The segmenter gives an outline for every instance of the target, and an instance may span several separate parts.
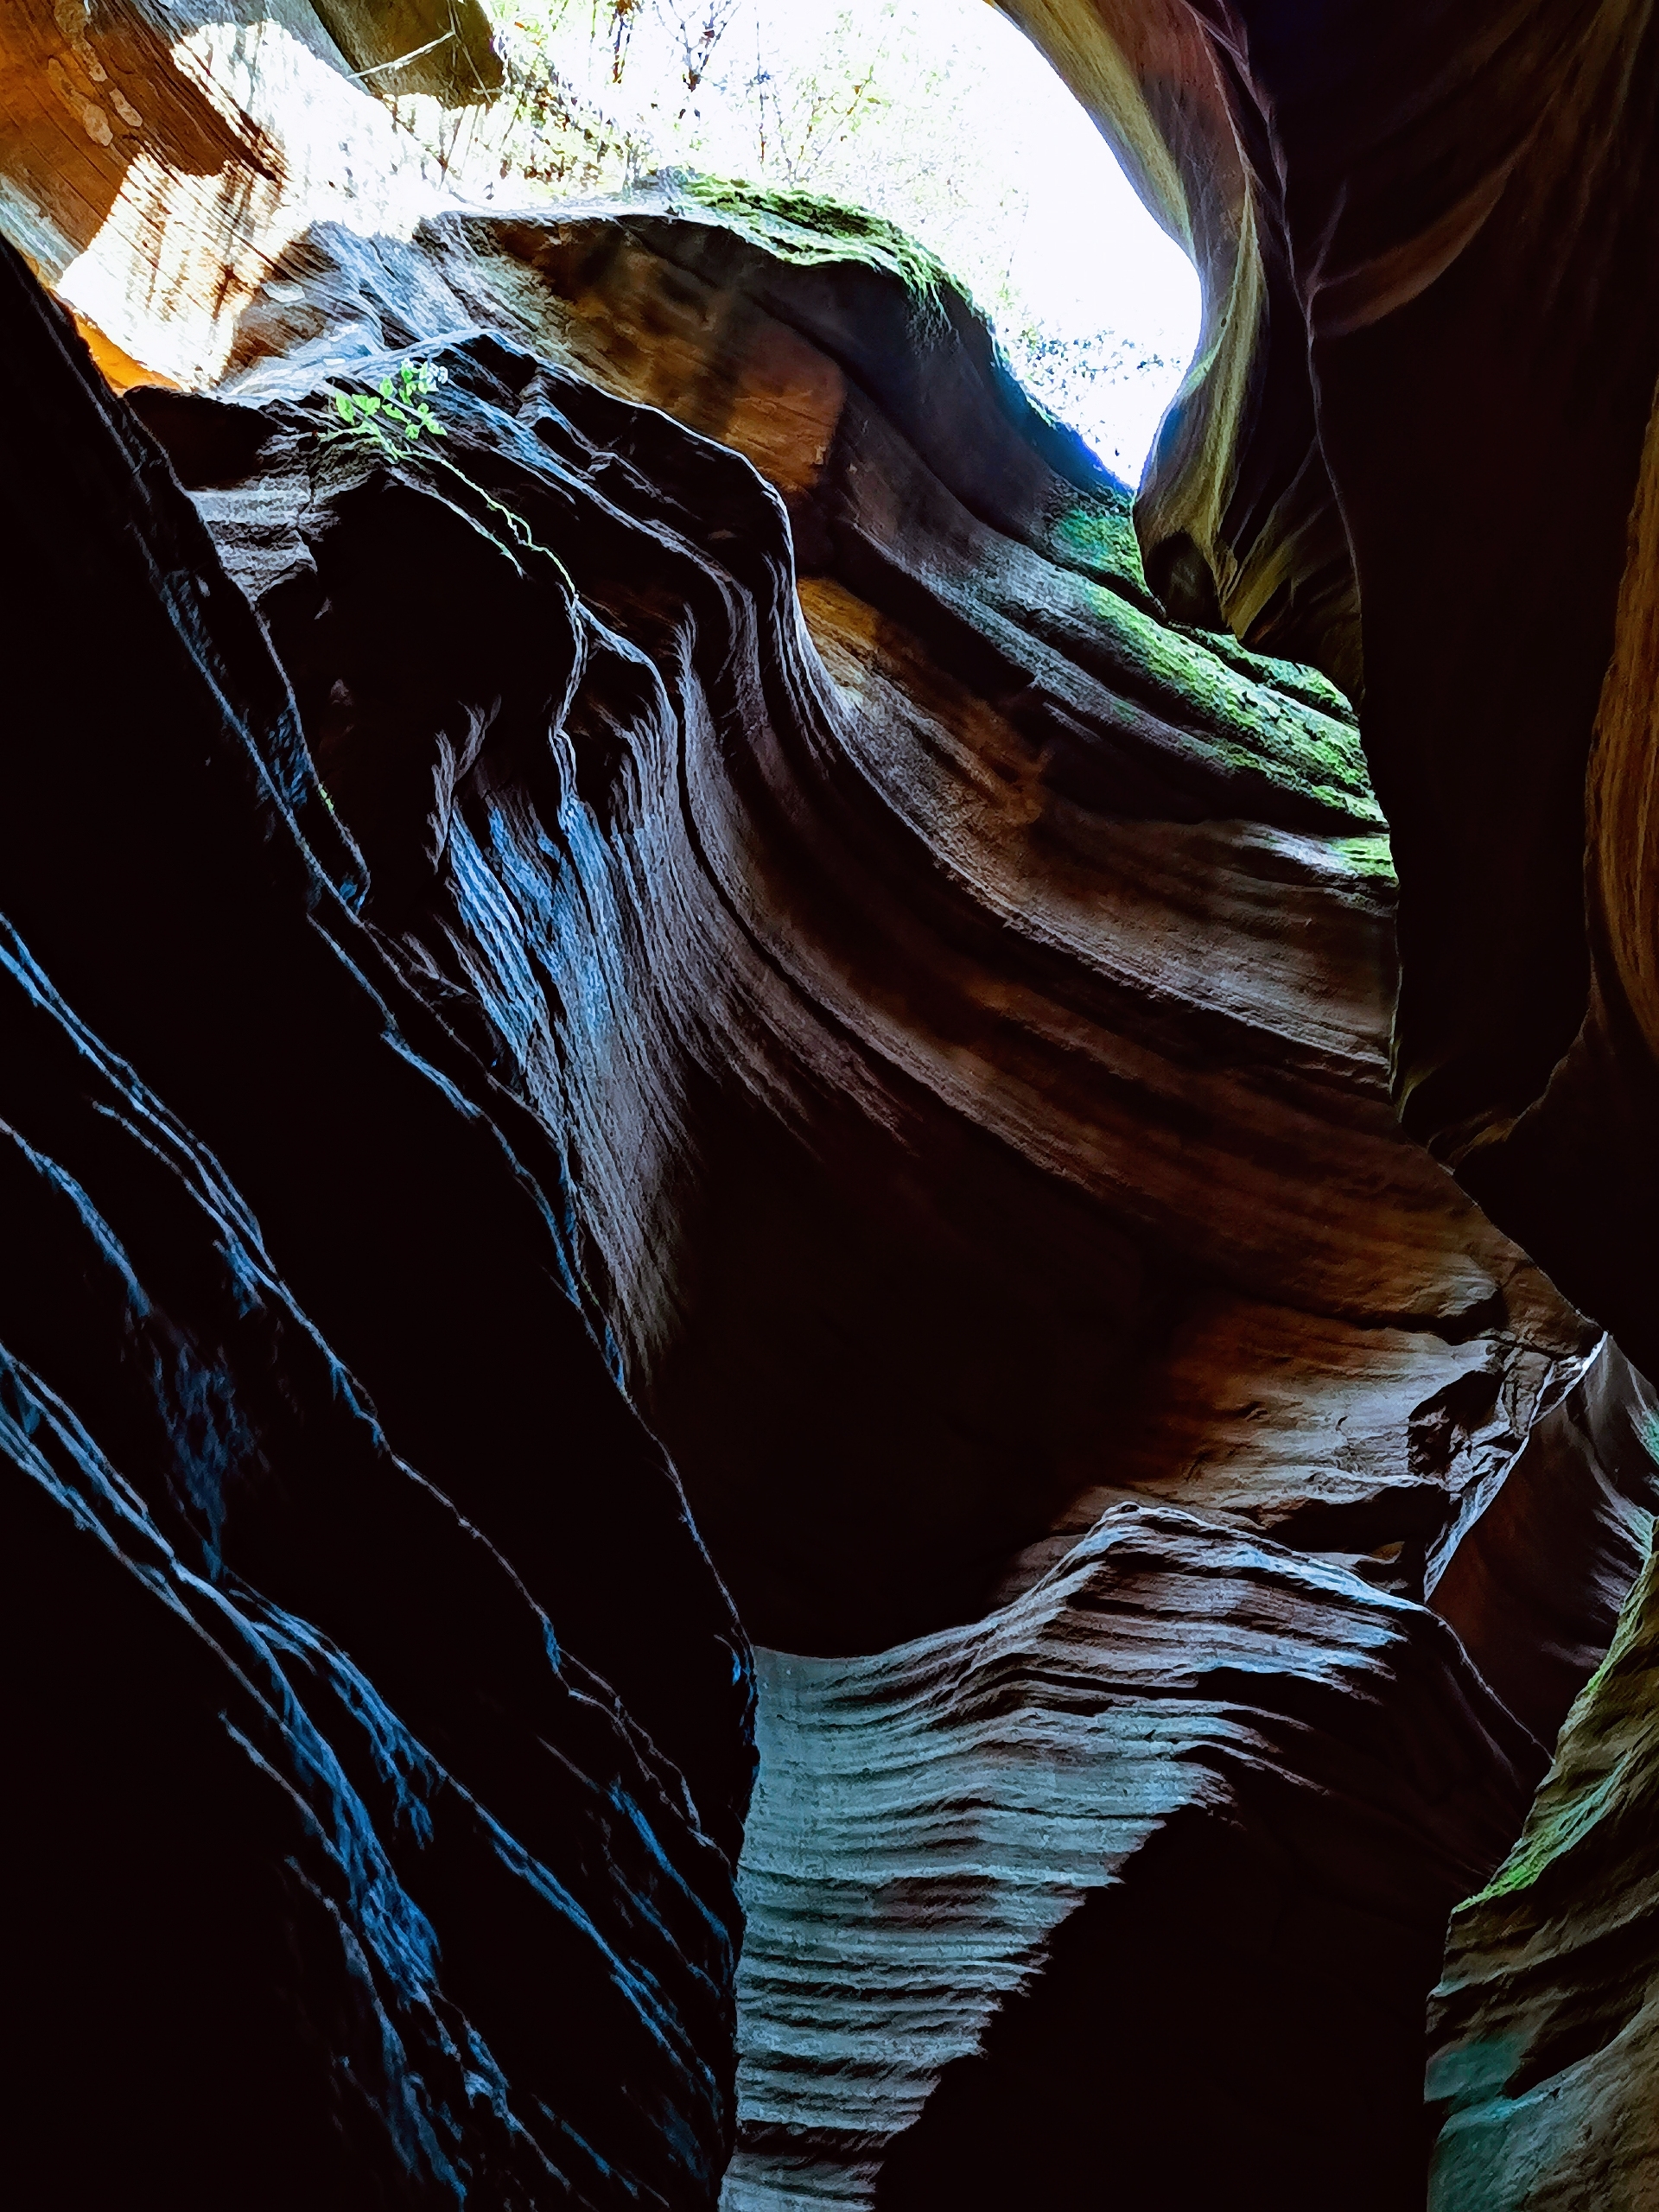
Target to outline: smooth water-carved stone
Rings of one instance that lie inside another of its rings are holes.
[[[1430,1597],[1434,1608],[1451,1623],[1488,1681],[1542,1741],[1552,1742],[1575,1697],[1605,1653],[1627,1596],[1648,1553],[1659,1495],[1654,1393],[1608,1338],[1580,1382],[1537,1421],[1500,1484],[1470,1497],[1467,1524],[1453,1532]]]
[[[1443,1624],[1348,1574],[1161,1509],[1116,1507],[1042,1584],[977,1624],[858,1660],[760,1655],[760,1777],[741,1877],[749,1924],[741,1971],[740,2145],[722,2202],[730,2212],[831,2203],[911,2208],[1082,2202],[1109,2188],[1186,2205],[1231,2184],[1310,2211],[1332,2202],[1402,2209],[1421,2201],[1421,1988],[1461,1886],[1500,1849],[1542,1763],[1540,1750],[1490,1694]]]
[[[817,574],[791,590],[791,542],[776,502],[742,461],[491,336],[446,348],[442,468],[317,446],[321,382],[384,373],[390,358],[264,357],[236,386],[236,409],[143,397],[289,670],[324,782],[370,863],[370,910],[486,1052],[564,1146],[579,1264],[634,1389],[690,1484],[700,1522],[751,1626],[778,1646],[868,1649],[975,1611],[1052,1562],[1116,1494],[1142,1493],[1372,1564],[1392,1586],[1421,1591],[1425,1559],[1592,1348],[1592,1334],[1392,1126],[1383,1096],[1391,875],[1350,719],[1319,678],[1160,624],[1125,563],[1090,568],[1061,541],[1123,495],[1101,471],[1086,496],[1031,448],[988,382],[957,398],[1008,452],[995,528],[984,486],[937,475],[905,433],[930,344],[893,271],[798,270],[739,239],[721,261],[706,221],[658,214],[430,227],[415,249],[315,238],[302,270],[312,296],[358,330],[448,303],[566,346],[671,264],[687,282],[745,290],[722,372],[738,385],[785,332],[841,379],[833,435],[794,522],[816,532]],[[849,300],[882,301],[896,333],[890,393],[878,353],[856,353]],[[404,584],[441,575],[449,619],[427,623]],[[689,353],[655,396],[696,412]],[[571,272],[574,237],[607,275],[585,292]],[[259,411],[270,435],[250,461],[244,426]]]
[[[710,2204],[732,2126],[734,1864],[751,1773],[747,1645],[661,1451],[622,1396],[563,1280],[556,1161],[541,1129],[438,1018],[360,918],[364,870],[320,792],[270,647],[158,451],[105,388],[61,317],[7,248],[0,393],[16,432],[0,476],[0,513],[18,566],[6,607],[8,802],[0,834],[0,1445],[10,1493],[9,1716],[29,1907],[12,1949],[35,2195],[105,2202],[153,2168],[180,2204]]]
[[[1611,1650],[1569,1713],[1551,1770],[1512,1853],[1488,1886],[1452,1916],[1444,1976],[1431,2006],[1430,2107],[1445,2123],[1435,2152],[1429,2197],[1435,2212],[1646,2212],[1659,2189],[1659,1888],[1652,1858],[1659,1789],[1654,1718],[1659,1705],[1659,1577],[1653,1558],[1629,1598]]]
[[[1252,1707],[1275,1712],[1378,1611],[1481,1717],[1449,1762],[1471,1821],[1455,1853],[1401,1794],[1410,1757],[1441,1758],[1446,1685],[1403,1664],[1331,1690],[1391,1734],[1374,1787],[1414,1834],[1405,1904],[1358,1880],[1347,1781],[1304,1777],[1281,1735],[1259,1755],[1309,1819],[1294,1878],[1268,1781],[1215,1814],[1178,1743],[1141,1776],[1154,1804],[1116,1887],[1065,1859],[1062,1809],[1020,1799],[1007,1825],[1030,1840],[1020,1911],[957,1912],[953,1866],[920,1862],[900,1877],[912,1941],[857,1982],[878,1946],[830,1860],[794,1819],[802,1860],[779,1906],[763,1817],[752,1833],[747,2131],[731,2201],[961,2202],[1014,2189],[1032,2139],[1049,2145],[1042,2186],[1064,2196],[1096,2152],[1071,2120],[1095,2073],[1136,2085],[1114,2139],[1126,2174],[1170,2128],[1132,2042],[1082,1994],[1116,1972],[1126,2018],[1222,2023],[1190,2056],[1213,2132],[1185,2122],[1182,2190],[1212,2194],[1246,2141],[1251,2171],[1310,2205],[1379,2131],[1391,2145],[1357,2185],[1401,2206],[1421,2186],[1421,2012],[1446,1911],[1498,1859],[1542,1754],[1410,1598],[1458,1568],[1502,1574],[1497,1497],[1539,1417],[1567,1423],[1596,1337],[1391,1128],[1382,1103],[1389,873],[1349,725],[1313,677],[1219,652],[972,513],[850,384],[813,491],[822,568],[795,593],[780,507],[743,461],[492,334],[446,346],[442,467],[319,446],[323,376],[394,373],[398,358],[265,359],[226,407],[144,400],[289,669],[327,787],[369,860],[367,906],[417,981],[561,1141],[580,1278],[691,1482],[700,1517],[750,1619],[807,1643],[875,1644],[1012,1599],[975,1626],[939,1630],[944,1660],[906,1707],[915,1758],[858,1820],[929,1823],[925,1746],[959,1766],[955,1799],[996,1804],[1006,1761],[954,1731],[948,1685],[969,1653],[1087,1564],[1100,1535],[1160,1499],[1203,1556],[1282,1557],[1322,1595],[1251,1657]],[[436,271],[454,301],[485,299],[488,268],[454,231],[415,252],[315,248],[318,293],[382,313]],[[1634,1553],[1617,1542],[1552,1592],[1566,1646],[1551,1681],[1572,1694]],[[817,1705],[768,1733],[772,1769],[839,1789],[836,1729]],[[1588,1432],[1609,1443],[1642,1387],[1605,1353]],[[1211,1597],[1196,1571],[1166,1600],[1174,1652],[1204,1634]],[[816,1681],[905,1664],[907,1643],[871,1660],[767,1661]],[[423,623],[402,585],[410,567],[443,577],[453,620]],[[1122,1764],[1077,1800],[1085,1827],[1125,1802]],[[1116,1617],[1084,1609],[1090,1666],[1116,1663]],[[948,1923],[962,2006],[931,1980],[926,1945]],[[1306,1952],[1354,1937],[1352,1984],[1331,1985]],[[1260,1939],[1261,1898],[1289,1927],[1316,1891],[1315,1935]],[[1248,2098],[1227,2087],[1236,2046],[1254,2053]],[[1568,1520],[1600,1528],[1588,1492]]]
[[[1574,201],[1611,209],[1611,243],[1541,290],[1529,194],[1564,143],[1539,135],[1471,242],[1525,242],[1533,298],[1601,335],[1599,410],[1573,412],[1548,345],[1479,396],[1572,423],[1586,461],[1536,534],[1503,414],[1465,404],[1444,478],[1478,535],[1414,544],[1417,480],[1388,444],[1436,350],[1344,227],[1356,207],[1439,221],[1364,169],[1365,145],[1315,86],[1360,20],[1285,48],[1247,7],[1230,60],[1185,10],[1166,10],[1148,118],[1232,164],[1195,213],[1243,285],[1139,521],[1076,442],[1035,419],[947,291],[870,238],[827,257],[766,211],[670,197],[546,219],[446,218],[409,241],[266,228],[270,252],[223,291],[208,225],[187,259],[248,372],[231,404],[153,395],[138,404],[255,603],[296,695],[288,694],[142,440],[124,477],[35,369],[15,378],[22,620],[38,641],[94,606],[98,653],[29,671],[4,890],[56,982],[143,1068],[257,1210],[272,1265],[371,1394],[391,1441],[511,1558],[569,1654],[619,1692],[637,1767],[539,1831],[620,1978],[582,1993],[589,2037],[517,2040],[525,1989],[548,1979],[512,1882],[499,1927],[474,1944],[478,1882],[437,1895],[433,1923],[519,2082],[612,2164],[575,2186],[707,2200],[727,2120],[731,1849],[747,1782],[741,1638],[662,1460],[575,1324],[559,1274],[678,1459],[750,1624],[780,1645],[877,1656],[787,1662],[822,1685],[901,1675],[925,1630],[948,1655],[894,1724],[917,1756],[861,1810],[823,1697],[772,1738],[780,1774],[818,1777],[866,1858],[1015,1789],[969,1880],[948,1852],[862,1898],[807,1854],[757,1916],[753,2050],[765,2094],[733,2189],[851,2188],[893,2204],[1058,2198],[1099,2177],[1099,2077],[1120,2183],[1209,2201],[1262,2182],[1277,2200],[1410,2202],[1417,1999],[1433,1972],[1432,1923],[1491,1871],[1535,1751],[1465,1671],[1425,1588],[1536,1730],[1592,1664],[1636,1560],[1649,1393],[1534,1268],[1402,1139],[1386,1108],[1395,881],[1344,700],[1313,673],[1162,618],[1304,641],[1358,690],[1340,487],[1364,575],[1369,734],[1407,875],[1399,1072],[1416,1119],[1640,1353],[1644,1080],[1616,1005],[1538,1096],[1578,1020],[1574,797],[1564,760],[1605,633],[1621,458],[1652,341],[1622,180],[1639,175],[1643,54],[1630,61]],[[329,384],[394,373],[402,348],[438,352],[450,439],[403,461],[324,446]],[[429,1667],[382,1641],[395,1769],[444,1735],[480,1803],[537,1767],[512,1735],[487,1790]],[[213,1496],[111,1386],[95,1329],[40,1343],[149,1472]],[[429,2091],[490,2186],[518,2186],[507,2147],[458,2112],[439,2039],[408,2069]],[[365,1884],[385,1929],[456,1834],[439,1822]],[[350,1721],[331,1724],[367,1834],[393,1830]],[[355,1654],[371,1574],[306,1599]],[[994,1645],[1007,1739],[952,1703]],[[1427,279],[1487,333],[1480,253]],[[362,2075],[353,2021],[309,1996],[321,2050]],[[1093,1796],[1028,1740],[1105,1753]],[[376,2090],[360,2155],[427,2091]],[[1020,1643],[1056,1590],[1116,1593]],[[942,1986],[915,1929],[948,1924],[954,1980]],[[276,1827],[265,1815],[227,1847],[238,1879]],[[264,1402],[238,1370],[220,1395],[250,1424]]]

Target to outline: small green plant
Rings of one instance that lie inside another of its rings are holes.
[[[493,496],[429,442],[449,435],[435,411],[431,396],[449,380],[447,370],[429,360],[404,360],[370,392],[331,391],[340,425],[320,435],[320,442],[327,446],[346,439],[377,448],[386,457],[401,462],[416,454],[454,477],[506,525],[508,534],[518,545],[541,554],[557,571],[574,601],[578,594],[564,564],[536,538],[528,521]]]
[[[401,362],[394,376],[390,374],[380,378],[377,393],[334,393],[334,403],[341,427],[324,435],[324,443],[352,435],[370,442],[397,456],[418,443],[423,435],[442,437],[448,435],[430,404],[430,394],[448,381],[448,371],[435,363],[425,360]]]

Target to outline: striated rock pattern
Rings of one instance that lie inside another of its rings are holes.
[[[580,1662],[561,1652],[546,1617],[491,1544],[392,1452],[361,1395],[276,1281],[255,1225],[216,1164],[74,1017],[9,931],[3,944],[5,1276],[0,1316],[0,1445],[17,1591],[5,1617],[16,1775],[33,1807],[10,1863],[29,1904],[10,1949],[10,1988],[29,2020],[16,2065],[36,2145],[29,2190],[89,2202],[119,2194],[134,2170],[164,2171],[180,2202],[462,2204],[709,2202],[721,2161],[735,1920],[727,1859],[697,1822],[682,1778]]]
[[[102,2201],[152,2167],[181,2203],[711,2203],[730,2131],[735,1852],[750,1779],[746,1643],[659,1449],[624,1400],[563,1286],[556,1166],[540,1131],[431,1013],[359,917],[363,872],[322,802],[270,648],[167,467],[7,249],[0,394],[15,433],[0,485],[6,539],[19,558],[6,608],[9,697],[0,1097],[7,1236],[0,1319],[16,1600],[8,1611],[18,1789],[34,1809],[19,1841],[30,1910],[15,1947],[13,2000],[26,2018],[35,2194]]]
[[[1654,1391],[1606,1338],[1581,1380],[1537,1420],[1500,1483],[1466,1500],[1467,1519],[1431,1567],[1431,1604],[1452,1625],[1488,1682],[1544,1743],[1553,1741],[1576,1694],[1611,1643],[1622,1605],[1649,1551],[1659,1496]]]
[[[1450,1906],[1499,1847],[1535,1779],[1539,1754],[1432,1615],[1280,1547],[1230,1535],[1166,1509],[1117,1506],[1045,1581],[979,1624],[854,1661],[760,1655],[761,1776],[744,1859],[743,2124],[722,2202],[733,2212],[822,2204],[939,2207],[1125,2201],[1198,2205],[1224,2195],[1287,2206],[1404,2206],[1421,2200],[1420,2010]]]
[[[1659,1365],[1659,1333],[1643,1262],[1659,1201],[1649,1142],[1656,1029],[1645,983],[1653,932],[1643,839],[1653,755],[1653,617],[1659,571],[1652,421],[1659,344],[1659,27],[1644,4],[1480,6],[1448,12],[1371,5],[1295,16],[1247,0],[1009,0],[1122,151],[1150,206],[1192,247],[1205,272],[1209,328],[1141,505],[1149,573],[1196,547],[1234,626],[1255,639],[1267,603],[1319,610],[1293,643],[1364,693],[1365,740],[1402,879],[1394,1087],[1407,1127],[1453,1166],[1486,1207],[1648,1370]],[[1332,600],[1332,486],[1363,611],[1357,651],[1320,639]]]
[[[1420,2204],[1421,2005],[1460,1895],[1434,2028],[1440,2208],[1641,2204],[1652,2177],[1651,1580],[1599,1668],[1656,1503],[1650,1310],[1646,810],[1655,501],[1630,502],[1653,370],[1652,24],[1620,4],[1488,22],[1058,1],[1023,11],[1113,128],[1207,276],[1207,338],[1140,506],[1015,391],[967,303],[884,226],[683,180],[625,204],[356,236],[317,179],[334,136],[271,133],[278,79],[374,112],[340,75],[426,28],[424,8],[67,5],[7,19],[6,220],[82,313],[219,397],[151,389],[115,410],[13,262],[6,263],[10,779],[0,841],[8,1228],[3,1429],[29,1549],[14,1627],[39,1913],[22,1954],[49,2187],[107,2197],[165,2158],[181,2202],[710,2203],[733,2131],[734,1859],[750,1777],[746,1643],[661,1445],[763,1655],[763,1783],[747,1839],[738,2207],[1088,2201]],[[404,451],[345,430],[334,398],[437,368],[439,429]],[[1408,1119],[1622,1343],[1604,1339],[1391,1120],[1388,1057]],[[1313,656],[1357,697],[1402,880],[1343,692],[1262,647]],[[1421,528],[1409,461],[1426,454],[1464,531]],[[433,84],[480,44],[473,9],[450,12]],[[1556,1764],[1516,1853],[1493,1876],[1568,1705]],[[149,39],[162,99],[148,119],[124,90]],[[1563,434],[1559,499],[1516,465]]]
[[[1421,2011],[1448,1909],[1489,1872],[1639,1563],[1652,1482],[1644,1387],[1393,1128],[1383,1102],[1389,861],[1341,702],[1313,676],[1164,626],[1150,613],[1110,480],[1027,442],[1021,413],[907,302],[903,273],[869,259],[804,266],[683,213],[437,226],[411,251],[317,234],[284,267],[307,298],[251,326],[230,402],[139,395],[289,670],[324,784],[369,863],[366,913],[507,1082],[561,1139],[577,1271],[633,1388],[671,1445],[749,1626],[793,1653],[867,1649],[870,1660],[765,1656],[761,1793],[747,1851],[741,2152],[730,2204],[998,2202],[1020,2186],[1075,2194],[1096,2156],[1081,2081],[1122,2080],[1116,2169],[1150,2187],[1173,2117],[1122,2023],[1160,2018],[1173,2081],[1204,2082],[1179,2201],[1212,2192],[1241,2157],[1289,2203],[1326,2202],[1333,2170],[1380,2207],[1421,2191]],[[329,380],[372,385],[400,355],[353,351],[470,311],[498,330],[442,346],[443,448],[429,461],[321,438]],[[798,621],[785,513],[742,461],[536,358],[529,340],[733,438],[772,474],[804,547]],[[1144,1536],[1156,1594],[1078,1599],[1058,1636],[1083,1681],[1053,1718],[1050,1610]],[[931,346],[956,369],[956,434],[924,461],[911,440]],[[893,391],[854,341],[876,302],[909,340]],[[1414,1599],[1428,1590],[1515,1703],[1511,1717]],[[982,1662],[1005,1687],[1009,1735],[983,1732],[967,1684]],[[1249,2096],[1227,2089],[1216,2010],[1254,2064]],[[410,575],[442,575],[449,618],[435,629],[411,607]],[[1135,1656],[1144,1605],[1168,1671]],[[678,340],[628,348],[670,306]],[[1351,1988],[1309,1961],[1345,1944]],[[1399,1776],[1444,1758],[1409,1806]],[[1122,2012],[1083,1999],[1116,1973]]]
[[[1659,21],[1645,4],[1281,10],[1243,0],[1007,0],[1123,149],[1147,197],[1205,270],[1208,340],[1170,423],[1140,516],[1149,571],[1215,600],[1245,635],[1282,605],[1302,645],[1364,696],[1364,735],[1399,873],[1401,981],[1391,1050],[1402,1118],[1644,1371],[1659,1371],[1659,1319],[1649,1260],[1659,1228],[1652,1133],[1659,1038],[1654,980],[1653,782],[1659,747]],[[1628,2116],[1659,2108],[1659,2066],[1586,2031],[1575,2088],[1553,2075],[1453,2124],[1442,2186],[1484,2206],[1601,2204],[1615,2188],[1652,2196]],[[1562,1529],[1567,1501],[1502,1509],[1490,1534],[1510,1561],[1497,1586],[1535,1580],[1516,1554],[1551,1526],[1579,1573],[1630,1551],[1604,1476],[1561,1434],[1563,1477],[1602,1533]],[[1592,1851],[1563,1857],[1548,1909],[1562,1926],[1625,1925],[1659,1887],[1652,1847],[1610,1864]],[[1559,1965],[1561,2013],[1592,2020],[1624,1988],[1630,1954],[1540,1936]],[[1558,1707],[1580,1664],[1550,1684],[1560,1630],[1539,1649],[1488,1650],[1510,1694]],[[1659,1708],[1639,1722],[1602,1677],[1578,1728],[1659,1736]],[[1343,623],[1328,524],[1332,492],[1343,518],[1360,615],[1357,653]],[[1556,1818],[1598,1828],[1597,1780],[1569,1762],[1554,1783]],[[1445,1600],[1455,1618],[1496,1625],[1480,1577],[1452,1578]]]
[[[1595,1338],[1391,1124],[1383,1092],[1389,868],[1349,720],[1319,679],[1168,628],[1147,612],[1118,486],[1071,448],[1063,477],[986,379],[967,381],[951,326],[918,334],[900,276],[867,262],[804,266],[664,214],[509,227],[459,226],[426,235],[426,256],[315,237],[283,282],[308,282],[288,355],[254,360],[227,405],[140,394],[289,670],[322,779],[369,862],[368,914],[455,1003],[484,1009],[492,1064],[563,1139],[578,1266],[753,1632],[789,1649],[873,1649],[974,1612],[1043,1570],[1116,1496],[1140,1491],[1351,1557],[1421,1596],[1427,1553],[1512,1459],[1538,1409],[1573,1381]],[[678,283],[684,344],[659,356],[651,397],[734,416],[786,486],[784,435],[799,412],[753,397],[761,361],[839,399],[787,490],[817,565],[795,600],[783,513],[743,462],[487,336],[443,350],[445,444],[433,465],[318,442],[328,376],[372,379],[396,363],[303,334],[321,320],[366,338],[481,306],[524,327],[543,268],[564,271],[536,336],[594,353]],[[972,481],[938,474],[901,433],[934,354],[952,367]],[[896,396],[854,383],[849,328],[892,323]],[[450,618],[434,630],[405,588],[410,571],[442,578]]]
[[[1630,1598],[1611,1651],[1568,1717],[1552,1770],[1513,1852],[1490,1885],[1452,1916],[1445,1978],[1433,1996],[1430,2103],[1446,2120],[1435,2153],[1429,2197],[1435,2212],[1498,2212],[1498,2208],[1550,2205],[1568,2212],[1646,2212],[1659,2185],[1659,1898],[1651,1872],[1659,1783],[1653,1713],[1659,1703],[1659,1568],[1652,1559]]]

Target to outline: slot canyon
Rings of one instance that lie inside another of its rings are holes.
[[[884,221],[663,171],[619,194],[480,200],[414,136],[487,110],[504,72],[480,0],[9,0],[0,15],[6,804],[0,810],[0,1450],[11,1531],[16,2202],[207,2212],[1659,2212],[1659,11],[1651,0],[997,0],[1069,86],[1203,284],[1203,330],[1137,492],[1022,391],[975,303]]]

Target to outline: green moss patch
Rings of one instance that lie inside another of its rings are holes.
[[[1164,624],[1104,588],[1094,587],[1090,593],[1096,613],[1126,670],[1132,672],[1143,690],[1160,696],[1167,719],[1212,745],[1230,766],[1268,775],[1279,785],[1359,821],[1383,826],[1383,817],[1372,791],[1359,734],[1344,701],[1340,715],[1310,705],[1304,698],[1231,664],[1234,656],[1212,650],[1209,640]],[[1345,841],[1356,866],[1373,874],[1393,873],[1375,849],[1381,840],[1363,836]],[[1249,655],[1260,667],[1286,668],[1300,684],[1311,673],[1293,664],[1268,664],[1262,657]]]
[[[817,266],[841,261],[855,261],[898,278],[917,308],[943,323],[946,292],[965,301],[961,289],[937,257],[892,222],[850,203],[798,190],[775,189],[687,172],[675,172],[667,181],[671,198],[691,201],[758,247],[796,265]]]
[[[1057,563],[1101,580],[1122,580],[1137,595],[1148,594],[1133,516],[1133,499],[1126,490],[1120,495],[1109,480],[1096,494],[1080,499],[1055,519],[1048,532],[1048,550]]]

